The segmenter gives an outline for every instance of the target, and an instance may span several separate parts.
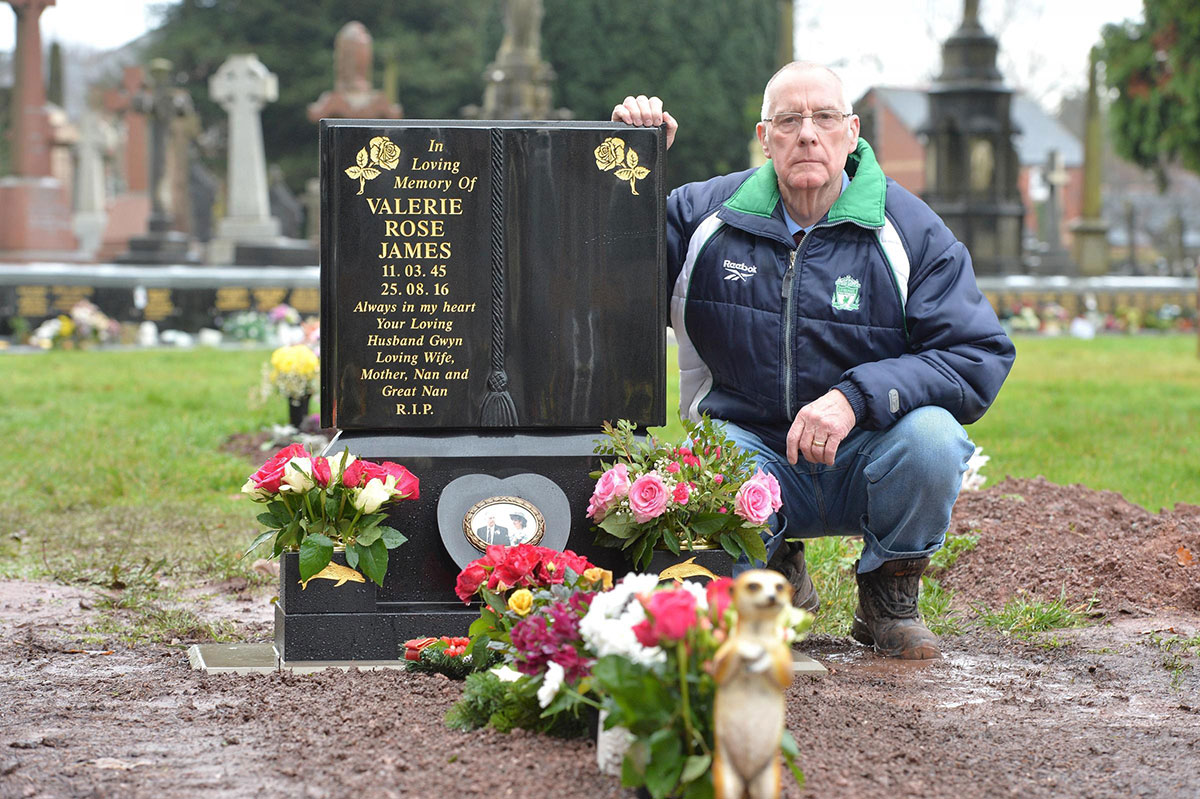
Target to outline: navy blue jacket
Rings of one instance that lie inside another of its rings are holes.
[[[946,408],[963,424],[978,420],[995,398],[1015,359],[1015,349],[977,286],[967,249],[925,203],[884,175],[866,141],[861,138],[845,169],[851,181],[827,214],[796,248],[785,222],[773,165],[682,186],[669,195],[667,242],[671,323],[678,339],[682,414],[696,420],[702,412],[752,428],[779,449],[798,410],[835,387],[845,394],[861,427],[884,430],[909,410],[930,405]]]

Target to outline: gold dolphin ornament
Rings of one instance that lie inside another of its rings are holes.
[[[308,582],[315,579],[324,579],[335,581],[335,587],[339,587],[348,581],[352,582],[365,583],[365,577],[356,570],[331,562],[325,568],[308,579],[300,581],[303,591],[307,586]]]
[[[671,566],[660,572],[658,576],[660,582],[671,580],[681,580],[695,576],[703,576],[713,580],[718,579],[716,575],[704,566],[694,563],[695,555],[682,562]]]

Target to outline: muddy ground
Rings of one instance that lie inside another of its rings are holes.
[[[788,725],[801,745],[806,787],[786,781],[787,797],[1200,797],[1200,667],[1178,641],[1200,635],[1200,508],[1188,505],[1152,515],[1110,493],[1021,479],[964,496],[955,511],[954,532],[976,534],[981,542],[945,575],[968,622],[976,601],[997,607],[1015,595],[1092,607],[1093,624],[1021,641],[968,623],[965,634],[943,638],[944,660],[921,666],[880,659],[847,640],[818,636],[803,646],[831,669],[828,676],[798,679],[789,692]],[[595,770],[593,744],[489,731],[451,732],[441,722],[461,686],[444,678],[391,672],[209,676],[190,670],[184,649],[189,642],[131,648],[81,637],[96,613],[91,589],[34,582],[0,582],[0,797],[411,797],[622,797],[632,795]],[[233,621],[246,640],[270,639],[270,597],[242,591],[239,599],[226,585],[202,605],[206,613]]]

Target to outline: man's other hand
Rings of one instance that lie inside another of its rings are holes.
[[[789,463],[796,465],[800,454],[809,462],[833,466],[838,447],[855,425],[855,415],[844,394],[834,389],[802,408],[798,413],[787,435],[787,456]]]
[[[668,149],[672,146],[678,126],[676,121],[664,108],[660,98],[641,95],[636,97],[627,96],[622,103],[615,106],[610,120],[641,127],[666,125],[666,145]]]

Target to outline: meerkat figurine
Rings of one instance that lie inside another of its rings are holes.
[[[736,627],[714,657],[716,689],[714,715],[714,750],[712,766],[715,799],[778,799],[781,788],[781,768],[779,752],[785,721],[784,691],[792,680],[792,657],[782,635],[781,614],[790,602],[792,587],[780,573],[767,570],[751,570],[741,574],[733,584],[732,603],[738,613]]]

